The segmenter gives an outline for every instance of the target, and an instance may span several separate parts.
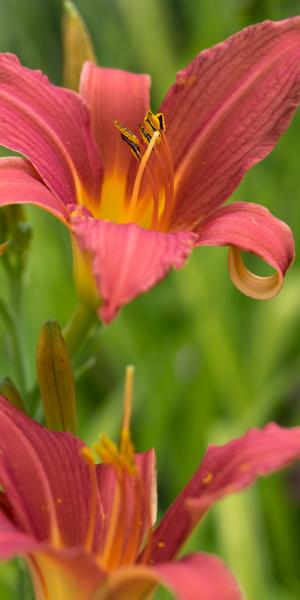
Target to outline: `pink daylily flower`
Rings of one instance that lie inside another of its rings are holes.
[[[158,525],[154,525],[156,517],[156,483],[154,450],[135,455],[128,435],[120,450],[105,436],[95,445],[103,464],[94,464],[91,451],[74,435],[49,431],[26,416],[0,397],[0,557],[5,560],[19,554],[24,557],[32,575],[37,600],[115,600],[139,600],[149,598],[159,584],[164,584],[181,600],[241,600],[242,595],[234,578],[219,558],[202,552],[175,559],[186,538],[212,505],[222,497],[250,486],[258,477],[279,469],[300,457],[300,427],[285,429],[271,423],[262,430],[252,429],[244,436],[221,446],[210,446],[194,476],[170,507]]]
[[[229,269],[232,280],[241,291],[255,298],[272,298],[281,288],[284,276],[294,257],[294,244],[290,229],[259,204],[240,202],[223,206],[249,168],[269,154],[288,126],[300,100],[300,16],[278,22],[267,21],[243,30],[220,44],[199,54],[192,63],[179,73],[156,114],[149,112],[149,77],[114,69],[98,67],[88,61],[83,67],[79,94],[52,85],[42,73],[21,66],[16,57],[5,54],[0,55],[0,144],[19,152],[27,158],[5,158],[0,160],[0,204],[30,202],[49,211],[64,222],[71,232],[74,253],[75,275],[80,295],[85,301],[98,303],[100,317],[107,323],[112,320],[122,306],[155,284],[173,267],[180,268],[196,246],[229,246]],[[239,252],[243,250],[255,253],[275,269],[275,273],[268,277],[258,277],[247,270]]]

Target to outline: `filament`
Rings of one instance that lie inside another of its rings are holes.
[[[163,174],[166,193],[165,194],[165,201],[164,210],[159,224],[159,228],[163,230],[168,228],[168,222],[174,207],[174,172],[173,161],[171,153],[168,142],[166,136],[163,131],[161,135],[162,140],[161,147],[163,156],[160,160],[160,165],[162,169]],[[167,168],[167,173],[165,170],[165,165]]]
[[[84,446],[81,450],[81,453],[89,468],[90,486],[89,511],[89,519],[85,542],[84,545],[85,550],[87,553],[91,552],[93,545],[95,534],[96,525],[97,501],[98,486],[97,483],[96,471],[93,457],[92,453],[88,447]],[[104,514],[101,515],[104,517]]]
[[[149,162],[146,174],[146,176],[150,186],[152,195],[150,199],[153,203],[153,210],[150,228],[155,230],[158,223],[159,213],[159,205],[160,207],[159,198],[159,193],[157,184],[155,180],[155,176],[153,167]],[[143,198],[143,202],[139,203],[137,210],[136,218],[138,222],[143,216],[149,205]]]
[[[134,184],[131,201],[130,208],[131,214],[135,214],[134,213],[137,207],[137,202],[143,175],[146,166],[150,156],[158,138],[160,137],[160,131],[155,131],[152,136],[151,140],[140,163],[139,167]]]
[[[111,513],[110,517],[108,530],[106,535],[106,539],[103,552],[101,554],[98,558],[101,566],[105,568],[108,568],[111,562],[113,552],[116,546],[116,541],[119,540],[119,542],[123,543],[123,537],[118,526],[119,517],[122,497],[120,477],[120,473],[117,473],[117,480],[116,487],[113,498],[113,504]],[[117,556],[120,552],[116,552]]]
[[[138,473],[135,481],[136,497],[136,504],[134,514],[134,521],[130,533],[130,542],[127,546],[126,550],[122,558],[122,565],[131,564],[135,561],[139,550],[140,542],[140,533],[142,521],[142,482],[140,477],[140,473]]]

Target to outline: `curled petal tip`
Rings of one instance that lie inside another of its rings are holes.
[[[291,231],[287,225],[275,217],[265,208],[257,204],[241,202],[236,203],[223,207],[214,213],[202,226],[199,231],[198,245],[217,246],[229,245],[229,271],[232,281],[241,292],[255,299],[270,299],[277,295],[282,287],[285,274],[293,262],[295,253],[293,236]],[[241,255],[242,251],[253,253],[273,268],[275,273],[269,276],[263,277],[251,273],[244,264]]]
[[[254,299],[263,300],[274,298],[280,291],[283,284],[283,278],[281,274],[277,272],[269,276],[260,276],[253,273],[246,267],[243,261],[240,250],[234,246],[230,246],[228,256],[228,268],[231,279],[235,286],[244,294]]]

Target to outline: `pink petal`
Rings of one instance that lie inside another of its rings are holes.
[[[32,163],[52,192],[66,204],[82,200],[81,195],[99,199],[100,189],[101,167],[99,155],[90,131],[90,118],[86,107],[76,93],[58,87],[50,83],[45,75],[38,71],[34,71],[22,66],[14,55],[0,54],[0,144],[8,147],[25,155]]]
[[[175,556],[183,543],[211,505],[224,496],[236,492],[253,484],[258,477],[283,468],[291,462],[300,458],[300,427],[286,429],[271,423],[261,430],[252,429],[245,435],[222,446],[210,445],[197,471],[190,481],[167,511],[160,524],[154,532],[151,544],[151,559],[154,563],[169,560]]]
[[[177,81],[171,88],[161,107],[166,119],[167,134],[174,159],[176,174],[176,206],[173,218],[173,225],[181,229],[186,222],[193,223],[210,213],[227,199],[238,185],[246,171],[269,153],[288,126],[300,100],[300,16],[283,21],[275,22],[267,21],[243,30],[222,43],[199,54],[193,62],[177,75]]]
[[[158,584],[164,585],[174,592],[179,600],[241,600],[242,596],[233,577],[221,560],[216,557],[205,554],[193,554],[185,557],[178,562],[170,563],[164,562],[151,567],[146,565],[136,565],[125,568],[120,568],[111,572],[106,579],[102,581],[92,597],[92,600],[139,600],[151,598]]]
[[[105,323],[110,322],[116,315],[120,308],[141,293],[146,291],[164,277],[171,267],[182,268],[191,250],[196,235],[184,232],[172,233],[164,233],[144,229],[134,224],[121,225],[105,221],[75,215],[72,220],[72,229],[82,249],[90,252],[92,260],[92,267],[102,304],[100,308],[100,315]]]
[[[123,500],[123,510],[125,534],[124,538],[130,542],[130,538],[135,526],[137,511],[139,515],[140,528],[139,537],[139,548],[146,534],[156,519],[156,465],[155,454],[153,450],[135,455],[136,463],[138,467],[140,475],[140,480],[142,484],[142,495],[140,504],[136,494],[136,480],[128,476],[127,481],[126,496]],[[104,526],[99,537],[100,544],[98,548],[99,554],[105,544],[106,534],[110,524],[110,518],[113,505],[113,500],[116,490],[116,483],[117,483],[115,470],[109,465],[99,464],[97,468],[98,485],[104,514],[105,514]]]
[[[150,78],[146,75],[140,75],[116,69],[98,67],[90,62],[86,62],[83,68],[81,76],[80,93],[89,106],[92,116],[92,122],[93,132],[102,156],[106,174],[120,173],[121,177],[127,174],[130,163],[136,161],[133,157],[127,144],[121,139],[119,131],[114,127],[114,120],[118,120],[128,128],[136,132],[146,113],[149,109],[149,98]]]
[[[101,590],[101,583],[105,576],[91,555],[87,555],[81,550],[63,550],[58,551],[37,552],[27,558],[31,574],[34,584],[35,596],[36,600],[52,599],[59,600],[91,600],[94,589],[99,587]]]
[[[28,553],[38,549],[40,544],[35,538],[30,536],[18,529],[1,510],[0,512],[0,559],[3,560],[9,559],[17,555],[20,555]]]
[[[162,581],[175,593],[178,600],[242,600],[242,595],[233,576],[219,558],[211,555],[198,553],[186,556],[177,562],[173,562],[157,564],[152,568],[159,575]]]
[[[88,523],[89,489],[89,474],[87,465],[80,455],[81,441],[71,434],[65,433],[54,433],[41,426],[16,409],[4,399],[0,397],[0,480],[12,512],[11,518],[20,530],[39,541],[47,541],[59,536],[66,547],[81,544],[85,540]]]
[[[68,218],[68,213],[65,207],[62,203],[44,184],[40,179],[37,173],[26,159],[16,157],[0,158],[0,205],[3,206],[8,204],[27,203],[34,204],[43,208],[65,222]]]
[[[238,202],[221,208],[199,227],[199,238],[196,245],[205,246],[218,246],[229,245],[235,247],[230,249],[229,260],[229,270],[233,283],[244,293],[254,298],[263,299],[274,297],[281,290],[284,275],[293,262],[295,253],[293,236],[289,227],[283,222],[276,218],[265,208],[256,204]],[[244,265],[240,254],[240,250],[254,253],[275,269],[276,273],[267,277],[258,276],[250,272]]]
[[[150,600],[156,587],[160,583],[158,574],[148,567],[132,565],[128,567],[120,567],[109,572],[105,580],[100,581],[100,583],[95,589],[89,600]]]

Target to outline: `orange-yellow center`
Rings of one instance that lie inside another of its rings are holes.
[[[138,168],[133,164],[125,175],[118,171],[105,176],[102,186],[100,206],[92,211],[95,217],[118,223],[135,223],[145,228],[166,231],[168,227],[169,218],[173,207],[174,191],[174,181],[173,162],[165,132],[165,121],[162,113],[155,114],[148,110],[144,119],[143,124],[139,126],[140,138],[118,121],[113,122],[120,133],[122,140],[127,144],[134,157],[139,163]]]
[[[101,502],[101,488],[99,493],[94,456],[93,452],[86,446],[81,449],[82,456],[89,466],[90,476],[90,489],[89,520],[84,548],[87,553],[95,553],[96,561],[103,570],[111,570],[121,565],[133,564],[140,550],[141,536],[142,512],[146,496],[144,486],[135,459],[135,452],[130,433],[130,423],[134,370],[131,366],[127,367],[124,394],[124,410],[119,447],[105,435],[102,435],[93,447],[94,451],[103,464],[110,465],[114,472],[115,478],[114,491],[109,515],[106,515]],[[96,529],[97,515],[100,504],[100,516],[102,524],[101,530],[105,532],[104,538],[99,545],[96,539]],[[127,512],[129,508],[130,514],[130,530],[128,529]],[[149,530],[151,527],[150,505],[149,507]],[[94,552],[93,548],[97,546],[101,549]],[[127,497],[130,488],[130,498]]]

